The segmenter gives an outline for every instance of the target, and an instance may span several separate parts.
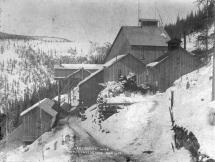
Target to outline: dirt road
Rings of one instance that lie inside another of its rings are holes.
[[[79,121],[76,117],[72,117],[68,119],[68,124],[69,128],[73,130],[75,135],[74,140],[75,143],[77,147],[78,148],[77,153],[72,153],[71,156],[71,161],[77,162],[75,161],[98,162],[113,162],[111,161],[118,162],[125,162],[129,159],[127,155],[118,153],[115,151],[110,149],[105,146],[100,144],[94,137],[90,135],[90,133],[80,126],[80,119]],[[89,149],[91,149],[89,154],[89,150],[86,154],[84,152]]]

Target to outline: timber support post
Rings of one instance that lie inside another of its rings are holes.
[[[60,90],[61,88],[61,82],[59,78],[58,83],[58,104],[60,108],[61,98]]]
[[[171,96],[170,101],[171,99],[171,104],[169,108],[170,116],[171,121],[172,125],[172,128],[175,124],[173,113],[174,99],[174,91],[171,91]]]
[[[171,122],[172,127],[171,131],[172,129],[174,132],[175,122],[173,113],[174,99],[174,91],[171,91],[171,98],[170,99],[171,101],[169,109]],[[174,143],[176,147],[176,138],[174,134]],[[172,146],[173,152],[175,151],[174,148],[173,144],[171,142]]]

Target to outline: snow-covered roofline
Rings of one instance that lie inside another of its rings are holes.
[[[82,69],[95,70],[99,69],[104,65],[102,64],[62,64],[60,65],[56,65],[55,64],[54,69]]]
[[[55,115],[56,117],[57,113],[53,108],[52,110],[52,106],[56,103],[55,102],[47,98],[44,98],[44,99],[38,102],[32,106],[25,110],[19,115],[22,116],[26,114],[37,107],[39,107],[49,114],[54,117]]]
[[[79,83],[77,86],[79,86],[94,76],[100,72],[104,70],[104,68],[108,67],[112,65],[123,58],[129,54],[125,55],[119,55],[110,60],[104,64],[103,65],[101,68],[90,75],[80,82]]]

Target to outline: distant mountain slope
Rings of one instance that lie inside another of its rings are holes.
[[[1,41],[3,39],[7,39],[22,40],[37,40],[50,41],[67,42],[71,42],[70,40],[63,38],[56,37],[40,36],[29,36],[23,35],[11,34],[3,32],[0,32],[0,37]]]

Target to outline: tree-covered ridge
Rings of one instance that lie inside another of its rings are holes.
[[[178,15],[177,20],[175,23],[169,24],[165,26],[165,29],[172,39],[173,38],[177,37],[179,38],[183,37],[184,33],[186,35],[190,34],[194,32],[206,30],[208,29],[208,27],[212,25],[214,17],[213,10],[214,5],[213,1],[207,1],[209,2],[201,7],[201,6],[199,5],[203,3],[197,1],[198,3],[198,7],[199,7],[197,11],[191,11],[190,14],[187,15],[186,18],[180,18]]]

